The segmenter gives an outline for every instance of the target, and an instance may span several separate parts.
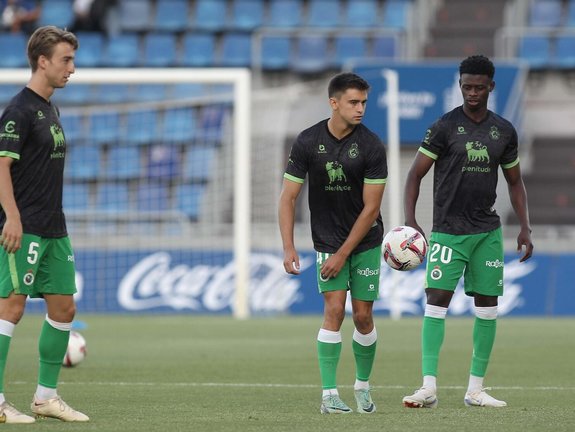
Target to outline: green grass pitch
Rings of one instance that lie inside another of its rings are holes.
[[[34,425],[0,425],[5,430],[64,431],[214,431],[386,431],[575,431],[575,319],[537,319],[499,318],[498,336],[485,384],[492,387],[493,396],[508,401],[508,407],[500,409],[466,408],[463,404],[471,352],[472,318],[448,318],[438,380],[439,408],[433,409],[404,409],[400,399],[420,386],[420,318],[408,318],[397,321],[382,317],[375,318],[378,331],[378,352],[371,382],[378,411],[373,415],[319,415],[320,389],[315,340],[321,321],[320,316],[264,318],[237,321],[229,317],[174,315],[168,316],[80,315],[88,327],[80,332],[87,338],[88,357],[80,366],[62,371],[59,392],[71,405],[87,413],[92,418],[88,424],[65,424],[55,420],[43,420]],[[16,329],[10,352],[5,379],[5,395],[17,407],[26,413],[37,381],[37,339],[43,316],[32,314],[25,316]],[[351,350],[352,320],[347,316],[342,330],[344,342],[338,373],[338,383],[342,398],[355,409],[353,397],[354,366]]]

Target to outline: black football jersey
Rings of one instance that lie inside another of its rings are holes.
[[[63,176],[66,148],[66,142],[56,107],[28,88],[25,88],[13,98],[0,117],[0,156],[11,157],[14,161],[11,166],[11,175],[16,203],[20,213],[24,233],[37,235],[42,237],[55,238],[67,236],[65,219],[62,208]],[[0,228],[4,225],[6,218],[5,213],[0,210]]]
[[[292,147],[284,178],[303,184],[307,174],[309,183],[309,206],[311,214],[311,225],[314,247],[318,252],[335,253],[347,238],[356,220],[363,208],[363,184],[384,184],[387,179],[387,164],[385,147],[379,138],[362,124],[356,126],[350,134],[340,140],[334,137],[328,130],[327,120],[324,120],[300,133]],[[383,237],[383,222],[380,214],[370,230],[353,252],[358,253],[380,245]]]
[[[484,120],[477,124],[466,115],[461,106],[444,115],[428,129],[419,151],[435,160],[434,177],[434,196],[433,231],[451,234],[474,234],[491,231],[501,225],[500,219],[494,208],[498,178],[498,168],[508,169],[518,164],[518,139],[516,131],[510,122],[489,110]]]

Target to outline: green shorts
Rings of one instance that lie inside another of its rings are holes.
[[[0,297],[6,298],[13,292],[27,295],[31,297],[41,297],[45,294],[55,294],[72,295],[76,293],[74,256],[69,237],[59,238],[44,238],[29,234],[24,234],[22,240],[22,247],[15,253],[7,254],[5,250],[0,247]]]
[[[503,296],[503,272],[504,262],[502,230],[499,228],[489,232],[471,235],[453,235],[442,233],[432,232],[427,256],[426,287],[454,291],[462,274],[464,277],[464,288],[467,295],[472,296],[476,293],[489,296]]]
[[[379,290],[381,259],[381,246],[356,254],[352,254],[346,261],[341,270],[336,277],[325,280],[321,277],[320,271],[322,263],[326,261],[331,254],[327,253],[317,252],[316,265],[317,277],[319,292],[323,293],[328,291],[349,290],[352,298],[364,301],[374,301],[378,299]]]

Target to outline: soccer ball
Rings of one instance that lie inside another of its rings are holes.
[[[425,259],[428,245],[423,235],[413,228],[408,226],[398,226],[387,233],[383,240],[383,254],[385,262],[393,269],[403,271],[412,270],[421,264]]]
[[[63,366],[68,367],[72,367],[77,365],[84,360],[87,354],[86,347],[86,341],[84,337],[79,333],[75,331],[71,331],[68,344],[67,351],[63,360]]]

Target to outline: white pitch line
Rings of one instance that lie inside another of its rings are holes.
[[[320,384],[296,384],[274,383],[227,383],[205,382],[132,382],[104,381],[82,382],[74,382],[62,381],[58,384],[66,385],[97,386],[123,386],[128,387],[132,386],[137,387],[210,387],[245,388],[291,388],[295,389],[314,388],[319,388]],[[490,386],[489,388],[495,390],[541,391],[575,391],[575,387],[551,386]],[[370,388],[377,389],[413,389],[415,386],[395,385],[374,385]],[[463,386],[438,386],[439,389],[452,389],[456,390],[467,389]],[[15,381],[8,384],[21,385],[31,385],[36,383],[24,381]],[[340,388],[353,388],[353,385],[339,385]]]

